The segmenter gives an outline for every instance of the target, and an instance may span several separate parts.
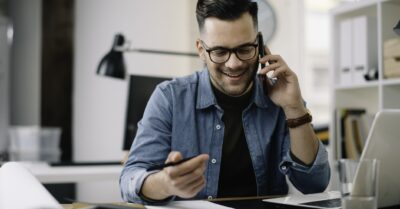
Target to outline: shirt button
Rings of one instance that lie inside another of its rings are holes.
[[[221,125],[217,124],[219,125],[216,125],[216,129],[218,130],[221,129]]]
[[[213,159],[212,158],[211,163],[215,164],[216,163],[216,159]]]
[[[212,200],[214,198],[212,196],[208,196],[208,200]]]

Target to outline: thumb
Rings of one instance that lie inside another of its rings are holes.
[[[180,152],[176,151],[171,151],[173,152],[170,152],[166,161],[164,162],[166,163],[173,162],[177,162],[183,159],[182,154]]]

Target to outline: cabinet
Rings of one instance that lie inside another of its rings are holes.
[[[332,36],[331,45],[332,52],[331,67],[332,103],[331,108],[332,120],[330,124],[330,135],[331,143],[330,150],[333,154],[329,157],[335,174],[335,162],[344,156],[342,148],[343,133],[341,131],[339,114],[337,114],[338,110],[345,108],[360,109],[365,110],[367,114],[373,115],[378,111],[384,109],[400,109],[400,77],[385,78],[384,73],[384,46],[386,41],[400,38],[392,29],[400,19],[400,0],[363,0],[340,5],[330,11]],[[364,74],[370,71],[371,78],[374,74],[374,69],[378,74],[376,79],[368,80],[364,79]],[[359,72],[360,69],[365,72]]]

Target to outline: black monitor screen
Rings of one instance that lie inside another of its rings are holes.
[[[166,80],[171,80],[171,78],[159,77],[142,76],[134,75],[130,75],[129,82],[128,99],[126,120],[125,127],[124,141],[123,146],[123,150],[129,150],[136,134],[137,128],[137,124],[143,116],[144,111],[148,101],[156,86],[160,83]]]

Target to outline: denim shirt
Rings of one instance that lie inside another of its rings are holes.
[[[144,181],[147,176],[158,171],[148,172],[145,170],[154,164],[163,164],[171,151],[180,151],[184,158],[205,153],[210,156],[207,167],[205,171],[206,185],[193,199],[208,199],[217,197],[219,176],[224,134],[223,111],[216,101],[211,85],[208,70],[204,70],[185,77],[164,82],[158,85],[149,100],[142,119],[138,124],[138,130],[130,151],[129,157],[120,176],[120,186],[122,198],[126,201],[144,204],[153,203],[143,198],[139,194]],[[258,195],[276,195],[287,194],[288,190],[285,174],[297,189],[304,193],[323,192],[329,183],[330,175],[327,152],[320,142],[316,158],[311,166],[304,166],[293,161],[290,155],[290,137],[283,110],[272,102],[264,93],[262,84],[255,78],[255,88],[249,105],[242,113],[244,131],[253,166],[256,179]],[[174,200],[174,196],[164,201]]]

